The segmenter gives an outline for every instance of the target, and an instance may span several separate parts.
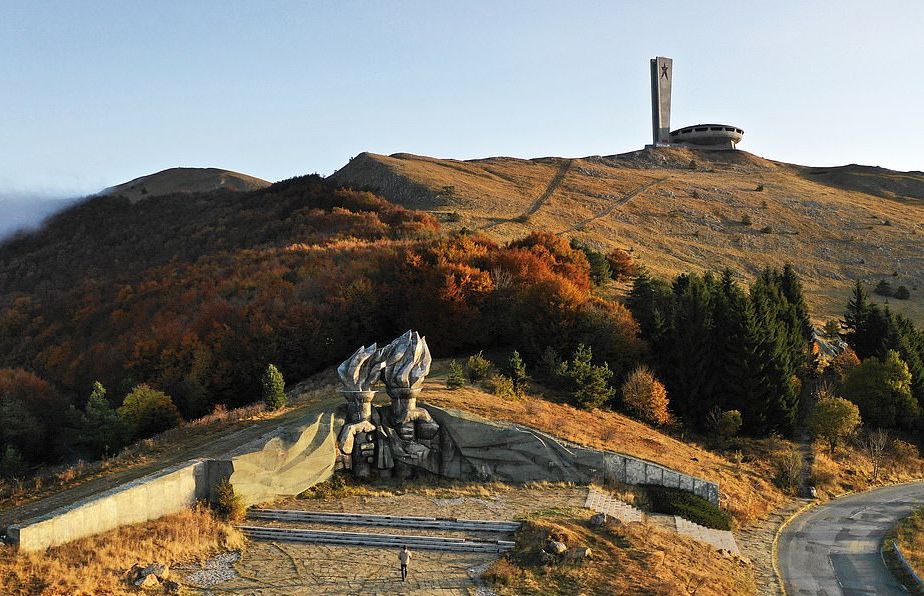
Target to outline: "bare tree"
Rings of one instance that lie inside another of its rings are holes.
[[[881,428],[875,430],[869,431],[862,441],[862,446],[863,450],[869,459],[873,467],[872,481],[877,481],[883,464],[886,459],[891,446],[892,442],[889,432]]]

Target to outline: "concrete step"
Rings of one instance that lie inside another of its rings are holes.
[[[713,529],[695,523],[678,516],[674,516],[677,533],[691,537],[695,539],[709,544],[720,550],[726,550],[736,555],[741,555],[740,550],[731,531]]]
[[[313,530],[297,528],[284,528],[249,526],[237,526],[246,536],[253,539],[310,543],[335,544],[353,546],[390,547],[399,548],[406,544],[410,549],[462,552],[476,552],[499,553],[505,552],[514,548],[514,542],[501,540],[491,541],[477,541],[459,538],[385,534],[371,534],[367,533]]]
[[[521,525],[519,522],[487,520],[475,520],[448,518],[380,515],[328,512],[318,512],[280,509],[249,509],[247,518],[291,522],[301,522],[334,524],[380,526],[406,528],[434,529],[452,531],[469,531],[511,533],[517,531]]]
[[[605,493],[589,488],[584,507],[600,513],[604,513],[625,523],[634,522],[642,522],[645,518],[645,514],[640,510]]]

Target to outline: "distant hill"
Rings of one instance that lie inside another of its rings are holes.
[[[215,168],[185,168],[179,167],[165,170],[149,175],[140,177],[125,183],[105,189],[99,195],[122,195],[134,202],[148,197],[168,195],[210,192],[221,189],[233,191],[247,191],[258,190],[270,186],[270,182],[246,174]]]
[[[768,160],[743,151],[708,152],[688,149],[661,148],[608,156],[524,159],[497,157],[466,161],[401,154],[389,156],[361,153],[331,177],[337,183],[376,191],[386,198],[409,207],[442,214],[447,227],[475,229],[504,242],[534,230],[547,230],[608,249],[617,247],[631,250],[636,260],[661,275],[728,267],[748,279],[764,266],[794,262],[802,274],[813,315],[818,321],[841,316],[852,281],[888,279],[893,287],[904,284],[912,293],[909,301],[891,300],[892,308],[924,321],[924,174],[853,165],[836,168],[811,168]]]

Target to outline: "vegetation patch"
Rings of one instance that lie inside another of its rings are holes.
[[[898,558],[893,549],[897,545],[905,559],[919,577],[924,577],[924,507],[920,507],[906,517],[899,521],[886,537],[883,543],[883,553],[889,561],[891,567],[901,575],[905,575],[905,570],[899,564]],[[906,587],[913,584],[906,582]]]
[[[679,516],[700,525],[719,530],[732,530],[731,514],[720,509],[705,499],[687,491],[655,485],[644,485],[648,495],[648,500],[651,508],[654,512]]]

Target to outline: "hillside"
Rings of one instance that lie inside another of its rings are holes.
[[[239,192],[257,190],[270,186],[270,182],[251,176],[232,171],[214,168],[193,168],[177,167],[140,177],[119,185],[107,188],[98,194],[103,195],[121,195],[133,202],[146,198],[165,195],[203,193],[219,190],[237,191]]]
[[[616,155],[569,159],[552,157],[527,160],[502,157],[465,161],[400,154],[389,156],[361,153],[330,178],[339,184],[373,189],[394,202],[443,215],[449,228],[469,227],[503,242],[539,228],[604,247],[629,249],[638,262],[660,275],[728,267],[746,280],[763,267],[793,261],[802,275],[813,317],[820,321],[841,316],[853,279],[874,283],[883,278],[911,289],[910,301],[891,300],[893,309],[924,321],[924,257],[920,249],[924,232],[924,173],[904,173],[869,167],[811,168],[771,161],[745,152],[711,152],[664,148]]]

